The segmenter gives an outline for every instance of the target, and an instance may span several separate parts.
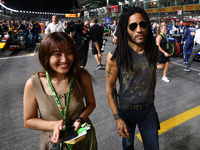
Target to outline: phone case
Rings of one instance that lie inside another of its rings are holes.
[[[76,128],[72,127],[67,129],[66,129],[62,131],[60,131],[59,142],[63,143],[64,142],[72,139],[76,137],[77,136],[79,135],[77,133],[74,129]]]

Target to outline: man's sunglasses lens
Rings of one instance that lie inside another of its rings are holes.
[[[147,25],[146,21],[142,21],[138,24],[143,28],[146,28],[147,26]]]
[[[137,27],[138,24],[136,23],[132,23],[129,25],[129,29],[132,31],[134,31]],[[140,27],[145,28],[147,27],[147,25],[146,21],[142,21],[139,23]]]

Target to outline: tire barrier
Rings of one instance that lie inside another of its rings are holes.
[[[176,41],[170,41],[169,44],[169,49],[168,53],[170,56],[171,57],[175,57],[176,56],[183,51],[183,49],[181,43]]]

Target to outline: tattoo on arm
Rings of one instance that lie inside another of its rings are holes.
[[[121,126],[122,122],[120,122],[119,128],[119,132],[121,130]]]
[[[119,114],[113,114],[115,120],[121,119],[120,118]]]
[[[117,106],[117,92],[115,87],[112,91],[112,97],[115,105]]]
[[[105,71],[108,73],[108,78],[111,77],[109,76],[114,74],[112,73],[111,72],[111,68],[109,68],[109,71]]]

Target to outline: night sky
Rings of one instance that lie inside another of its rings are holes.
[[[12,9],[23,10],[39,11],[46,12],[52,12],[57,13],[55,12],[62,13],[70,13],[70,11],[73,7],[73,0],[3,0],[6,4],[6,6],[12,8]],[[76,6],[77,8],[77,4],[76,2]]]

